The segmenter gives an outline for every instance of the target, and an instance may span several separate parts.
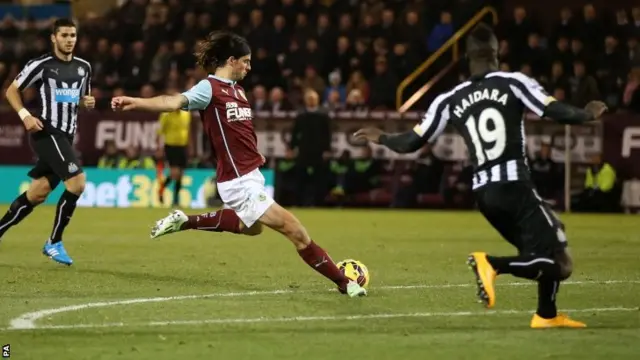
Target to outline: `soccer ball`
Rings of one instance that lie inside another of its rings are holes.
[[[366,288],[369,282],[370,278],[369,272],[366,266],[362,262],[352,259],[347,259],[338,263],[337,266],[344,275],[348,278],[356,282],[361,286]]]

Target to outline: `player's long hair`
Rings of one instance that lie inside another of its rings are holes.
[[[195,54],[197,65],[202,67],[207,71],[216,69],[224,66],[230,57],[240,58],[251,53],[251,50],[248,41],[243,37],[231,32],[225,31],[214,31],[209,34],[206,39],[199,42],[196,48]]]

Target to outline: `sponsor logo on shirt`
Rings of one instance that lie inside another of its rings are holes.
[[[69,103],[78,104],[80,99],[80,89],[66,88],[54,88],[54,98],[56,102],[61,103]]]
[[[236,102],[226,102],[226,113],[227,121],[230,122],[252,120],[253,117],[251,108],[243,107],[239,107]]]

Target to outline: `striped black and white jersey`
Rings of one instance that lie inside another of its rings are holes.
[[[496,71],[472,77],[451,90],[436,97],[425,114],[422,123],[415,127],[414,131],[432,143],[448,124],[453,125],[463,138],[474,166],[473,189],[477,189],[489,183],[497,183],[531,179],[525,153],[525,141],[524,113],[527,108],[541,117],[547,105],[554,100],[536,81],[521,73]]]
[[[78,57],[74,57],[69,61],[61,60],[53,54],[46,54],[28,62],[16,78],[17,85],[21,91],[29,87],[36,89],[39,95],[39,108],[32,114],[41,120],[46,130],[50,132],[60,132],[70,136],[75,134],[77,127],[77,114],[81,98],[90,93],[91,67],[90,63]]]

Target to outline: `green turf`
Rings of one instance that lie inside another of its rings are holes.
[[[76,264],[69,268],[55,264],[39,253],[50,229],[55,209],[42,207],[4,237],[0,246],[0,277],[3,287],[0,298],[0,343],[11,343],[13,359],[330,359],[344,357],[368,359],[606,359],[637,359],[640,352],[640,314],[637,310],[640,291],[640,217],[628,216],[565,216],[576,268],[570,284],[563,285],[558,300],[563,309],[605,309],[572,313],[575,318],[588,322],[589,329],[539,331],[529,330],[530,311],[536,307],[535,286],[513,286],[514,278],[499,278],[497,312],[488,314],[475,301],[471,275],[465,265],[466,254],[477,249],[506,254],[514,252],[476,213],[403,211],[295,210],[316,241],[328,250],[334,259],[355,258],[365,263],[372,273],[369,298],[350,299],[330,290],[330,284],[301,261],[292,246],[270,230],[258,238],[200,232],[185,232],[153,241],[148,239],[149,226],[167,211],[142,209],[77,209],[64,241]],[[37,326],[68,326],[63,329],[8,330],[11,320],[28,312],[86,303],[198,294],[195,298],[89,308],[46,316],[36,322]],[[124,326],[69,328],[81,325],[100,326],[119,323]],[[388,287],[418,285],[412,289]]]

